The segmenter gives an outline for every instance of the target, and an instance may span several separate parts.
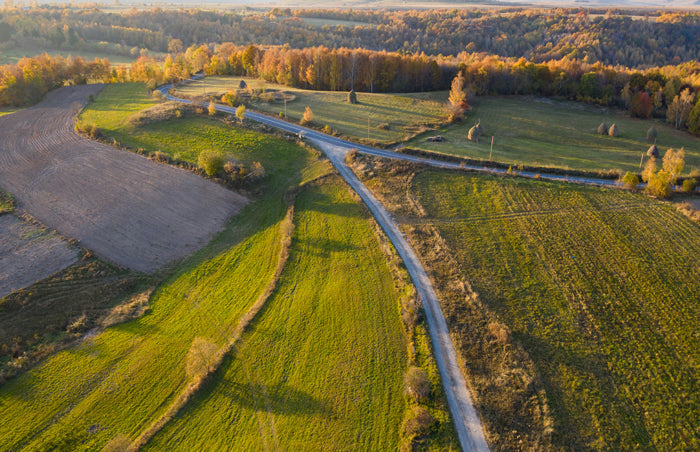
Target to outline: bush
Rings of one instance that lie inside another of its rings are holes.
[[[688,178],[690,179],[685,179],[682,184],[682,190],[685,192],[693,192],[695,189],[697,185],[697,180],[694,178]]]
[[[672,182],[672,175],[663,169],[652,175],[647,182],[646,192],[652,196],[660,198],[669,198],[672,193],[671,180]]]
[[[632,189],[636,188],[639,183],[639,179],[637,175],[630,172],[628,172],[622,177],[621,181],[625,187],[625,188]]]
[[[436,421],[434,417],[430,414],[428,410],[422,407],[412,407],[403,424],[403,431],[406,436],[411,437],[418,437],[428,434]]]
[[[222,172],[224,168],[224,161],[223,157],[216,153],[212,151],[204,151],[199,154],[198,160],[198,166],[203,169],[208,176],[214,176]]]
[[[413,366],[407,370],[404,379],[404,386],[409,396],[413,397],[416,402],[420,402],[425,400],[430,396],[431,388],[431,382],[426,372],[421,368]]]

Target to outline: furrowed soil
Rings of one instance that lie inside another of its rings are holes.
[[[630,192],[512,178],[436,171],[404,165],[403,169],[368,159],[356,165],[369,185],[386,199],[435,279],[450,326],[468,366],[469,383],[477,388],[477,399],[492,447],[575,450],[694,450],[700,447],[699,417],[700,308],[697,302],[700,291],[700,268],[694,264],[700,248],[700,226],[677,212],[673,205]]]
[[[78,255],[78,250],[71,246],[64,240],[42,227],[28,223],[12,215],[0,215],[0,299],[14,291],[30,285],[55,273],[76,262]]]
[[[237,213],[247,202],[244,197],[184,170],[157,164],[141,156],[120,150],[83,138],[74,132],[72,124],[75,115],[88,100],[88,96],[99,93],[102,85],[87,85],[62,88],[49,93],[44,101],[32,108],[0,117],[0,186],[12,193],[22,208],[45,225],[68,237],[73,238],[102,258],[137,271],[152,272],[165,264],[189,255],[206,244],[231,216]]]

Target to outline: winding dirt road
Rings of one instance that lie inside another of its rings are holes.
[[[68,237],[73,238],[102,258],[137,271],[152,272],[169,262],[185,257],[202,247],[222,228],[226,220],[238,212],[248,202],[245,198],[199,176],[171,166],[157,164],[144,157],[83,138],[75,133],[72,126],[75,115],[86,103],[90,94],[96,95],[101,89],[101,84],[59,88],[49,93],[44,101],[29,109],[0,117],[0,187],[14,195],[23,209],[45,225]]]

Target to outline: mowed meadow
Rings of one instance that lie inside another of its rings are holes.
[[[78,344],[49,356],[34,368],[0,386],[0,418],[13,421],[0,423],[0,444],[13,450],[90,450],[127,445],[159,421],[170,421],[172,407],[188,398],[195,376],[191,373],[193,344],[205,343],[209,351],[228,352],[238,328],[243,324],[243,335],[214,374],[197,387],[193,397],[162,430],[154,429],[153,446],[186,450],[208,447],[212,444],[309,450],[328,443],[350,450],[397,449],[401,424],[409,405],[401,384],[409,362],[406,338],[399,313],[399,296],[390,269],[378,246],[366,214],[342,183],[324,178],[305,188],[294,188],[329,172],[328,164],[319,159],[317,153],[286,140],[202,117],[188,117],[136,127],[129,122],[130,115],[152,105],[142,85],[108,85],[80,118],[94,123],[108,139],[149,151],[157,150],[195,163],[200,151],[213,150],[241,162],[260,161],[267,173],[244,210],[209,245],[166,272],[165,280],[157,284],[141,317],[95,331]],[[289,225],[285,223],[291,195],[299,190],[289,257],[284,261]],[[261,300],[265,302],[258,316],[240,323],[242,318],[250,317]],[[280,262],[287,264],[278,276]],[[433,448],[444,449],[443,442]]]
[[[673,205],[630,192],[502,177],[425,170],[417,173],[408,191],[424,208],[425,217],[404,218],[404,229],[430,225],[436,228],[481,301],[508,327],[516,341],[523,345],[537,367],[554,420],[551,443],[566,450],[616,450],[634,448],[645,450],[694,450],[700,447],[700,397],[699,392],[700,326],[700,269],[695,261],[700,249],[700,226],[677,212]],[[464,332],[463,325],[452,325]]]
[[[237,91],[240,80],[244,80],[249,88],[260,91],[283,92],[291,99],[287,103],[286,110],[288,119],[292,121],[300,121],[307,106],[312,109],[314,123],[322,127],[327,126],[331,130],[352,138],[384,142],[392,142],[399,141],[442,122],[446,116],[443,105],[447,98],[447,92],[432,92],[405,94],[389,94],[357,93],[358,104],[348,103],[348,92],[318,91],[300,89],[249,78],[210,76],[194,82],[177,86],[177,92],[189,96],[207,96],[216,94],[218,98],[230,90]],[[249,108],[276,116],[284,115],[285,107],[283,100],[269,101],[258,100],[249,104]]]
[[[680,131],[660,120],[644,120],[632,118],[625,112],[610,108],[604,108],[578,103],[539,98],[510,96],[506,97],[478,97],[472,109],[462,121],[419,136],[408,141],[406,146],[474,159],[488,160],[491,152],[491,136],[494,137],[493,160],[507,164],[552,167],[580,170],[599,171],[616,170],[638,172],[641,158],[652,144],[646,141],[646,135],[649,128],[654,127],[658,133],[656,143],[662,155],[669,148],[684,148],[686,152],[686,175],[693,167],[700,168],[700,139],[684,131]],[[614,123],[619,129],[619,136],[597,135],[597,128],[603,121],[609,127]],[[467,140],[468,130],[478,122],[482,125],[483,135],[478,143]],[[427,136],[439,134],[446,139],[442,142],[426,142]]]

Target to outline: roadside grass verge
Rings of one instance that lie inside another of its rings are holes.
[[[347,188],[336,180],[331,183],[313,184],[298,195],[295,211],[295,227],[289,260],[275,291],[258,318],[205,390],[196,395],[191,403],[149,444],[148,450],[174,449],[183,450],[219,447],[244,450],[280,449],[291,450],[388,450],[397,448],[400,426],[406,403],[402,394],[401,380],[407,362],[405,338],[397,311],[397,293],[388,267],[369,226],[366,213],[349,195]]]
[[[250,89],[283,91],[293,96],[294,100],[287,102],[287,116],[289,120],[299,122],[302,118],[306,106],[310,107],[314,115],[313,122],[321,127],[327,126],[333,131],[358,139],[368,139],[368,118],[369,120],[369,139],[381,142],[396,142],[421,131],[431,128],[445,120],[443,105],[447,98],[447,92],[433,92],[406,94],[386,94],[356,93],[359,103],[354,105],[347,102],[348,92],[315,91],[299,89],[243,77],[217,77],[214,76],[176,87],[177,91],[188,96],[206,96],[216,94],[218,99],[230,89],[237,89],[240,80],[245,80]],[[277,116],[285,111],[284,101],[265,102],[260,100],[250,103],[250,108]]]
[[[697,332],[700,316],[697,294],[700,289],[700,268],[693,263],[700,248],[700,226],[678,213],[672,205],[629,192],[521,179],[421,169],[408,181],[378,182],[391,176],[387,170],[367,183],[395,204],[394,211],[435,278],[439,291],[451,290],[456,281],[447,279],[430,257],[432,229],[454,263],[448,275],[459,273],[470,287],[467,298],[443,300],[443,307],[473,383],[499,367],[463,344],[479,343],[472,337],[482,321],[486,338],[496,351],[512,337],[515,345],[524,349],[522,372],[507,372],[492,379],[476,397],[482,414],[491,423],[490,438],[504,437],[514,427],[507,424],[532,408],[529,404],[508,406],[506,392],[519,391],[545,397],[544,414],[550,413],[554,423],[540,425],[554,447],[568,450],[641,448],[650,450],[695,449],[700,446],[696,428],[700,421],[700,398],[697,391],[700,342]],[[469,313],[480,306],[494,325]],[[502,389],[502,406],[497,397],[489,401],[485,394]],[[413,198],[420,207],[414,211],[405,207]],[[528,372],[527,360],[534,362],[534,372]],[[505,448],[516,447],[517,437]],[[493,428],[503,421],[501,430]]]
[[[657,145],[662,154],[669,148],[686,148],[686,175],[692,166],[700,168],[700,139],[685,132],[679,131],[660,120],[643,120],[631,118],[626,114],[617,110],[585,105],[579,103],[527,97],[479,97],[468,115],[462,122],[444,127],[430,134],[440,134],[446,138],[444,142],[426,142],[427,135],[420,135],[405,143],[410,147],[476,159],[489,160],[491,136],[494,136],[493,160],[506,164],[555,167],[571,169],[604,171],[615,169],[638,172],[641,156],[646,153],[651,144],[646,141],[646,131],[653,126],[658,130]],[[604,121],[608,127],[614,122],[621,132],[617,138],[596,134],[597,128]],[[467,139],[468,129],[480,120],[484,132],[479,143],[472,142]]]
[[[1,116],[13,113],[19,109],[15,108],[0,108],[0,116]]]

